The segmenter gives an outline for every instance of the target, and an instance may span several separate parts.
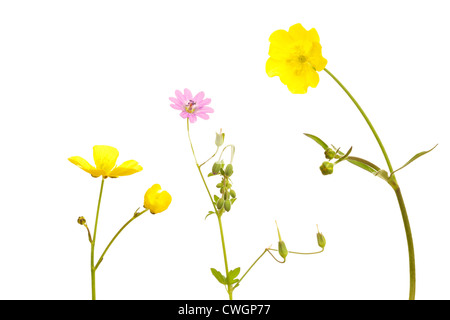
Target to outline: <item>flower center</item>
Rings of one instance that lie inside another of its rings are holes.
[[[299,59],[300,63],[304,63],[308,60],[307,59],[304,55],[300,55],[298,59]]]
[[[191,113],[193,113],[195,111],[196,107],[196,102],[195,102],[191,100],[189,100],[187,104],[186,103],[185,108],[186,112]]]

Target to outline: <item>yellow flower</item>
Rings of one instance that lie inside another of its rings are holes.
[[[144,208],[149,209],[152,214],[159,213],[165,211],[169,206],[172,200],[171,195],[166,191],[162,191],[160,184],[155,184],[150,188],[149,188],[145,194],[144,199]]]
[[[127,176],[140,171],[143,169],[136,160],[129,160],[116,167],[116,163],[119,153],[117,149],[113,147],[102,145],[93,146],[93,154],[95,165],[95,167],[83,158],[78,156],[68,158],[68,160],[90,174],[95,178],[101,176],[105,178],[109,177],[114,178],[121,176]]]
[[[269,77],[279,76],[282,83],[288,86],[288,89],[293,93],[306,93],[309,86],[314,88],[318,85],[319,79],[318,71],[323,70],[327,64],[327,60],[322,55],[322,49],[317,31],[313,28],[308,31],[299,23],[290,27],[289,31],[279,30],[273,32],[269,38],[270,43],[269,54],[270,58],[266,61],[266,72]]]

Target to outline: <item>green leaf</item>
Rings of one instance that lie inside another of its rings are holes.
[[[233,203],[234,205],[234,201],[235,202],[237,198],[233,198],[230,200],[232,205]]]
[[[214,200],[216,203],[219,199],[220,198],[216,195],[214,195]]]
[[[216,213],[213,211],[208,211],[208,213],[205,217],[205,221],[206,219],[209,215]]]
[[[315,136],[310,134],[304,133],[304,135],[305,135],[313,140],[324,148],[324,150],[327,150],[329,148],[328,145],[319,138]]]
[[[226,279],[220,272],[213,268],[211,268],[211,271],[215,278],[222,284],[226,285],[227,283]]]
[[[351,163],[369,172],[374,174],[382,169],[379,168],[379,167],[368,161],[364,159],[356,157],[349,156],[346,160]]]
[[[391,174],[391,175],[398,171],[402,169],[420,157],[433,150],[439,144],[436,144],[433,148],[427,151],[424,151],[417,154],[413,157],[404,165],[398,169],[393,171]]]
[[[240,267],[239,267],[235,269],[234,269],[230,271],[229,270],[228,277],[231,280],[235,279],[239,274],[240,272]]]
[[[342,161],[347,159],[352,150],[352,147],[351,147],[346,154],[338,159],[335,163],[336,164]]]

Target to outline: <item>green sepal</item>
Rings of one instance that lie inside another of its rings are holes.
[[[214,276],[219,282],[220,283],[224,285],[226,285],[227,284],[226,277],[221,274],[220,272],[213,268],[211,268],[211,271]]]
[[[313,140],[317,143],[324,148],[325,151],[329,148],[328,145],[319,138],[315,136],[310,134],[304,133],[304,135],[305,135]]]
[[[426,154],[427,153],[431,152],[438,144],[436,144],[433,148],[427,151],[424,151],[417,154],[410,159],[406,164],[399,168],[395,170],[391,173],[391,175],[407,166],[408,165],[420,157]]]

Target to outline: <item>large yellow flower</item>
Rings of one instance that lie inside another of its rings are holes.
[[[318,85],[319,79],[318,71],[323,70],[327,64],[327,60],[322,55],[322,50],[318,33],[314,28],[308,31],[300,24],[295,24],[289,28],[289,31],[283,30],[278,30],[272,33],[269,39],[270,43],[269,54],[270,58],[266,61],[266,71],[269,77],[279,76],[282,83],[288,86],[288,89],[293,93],[306,93],[309,86],[314,88]]]
[[[171,195],[166,191],[162,191],[160,184],[155,184],[150,188],[149,188],[145,194],[144,199],[144,208],[149,209],[152,214],[159,213],[165,211],[169,206],[172,200]]]
[[[143,169],[136,160],[129,160],[116,167],[116,163],[119,153],[117,149],[113,147],[102,145],[93,146],[93,154],[95,165],[95,167],[83,158],[78,156],[70,157],[68,160],[90,174],[94,177],[98,177],[103,176],[103,178],[111,177],[112,178],[116,178],[120,176],[127,176],[140,171]]]

